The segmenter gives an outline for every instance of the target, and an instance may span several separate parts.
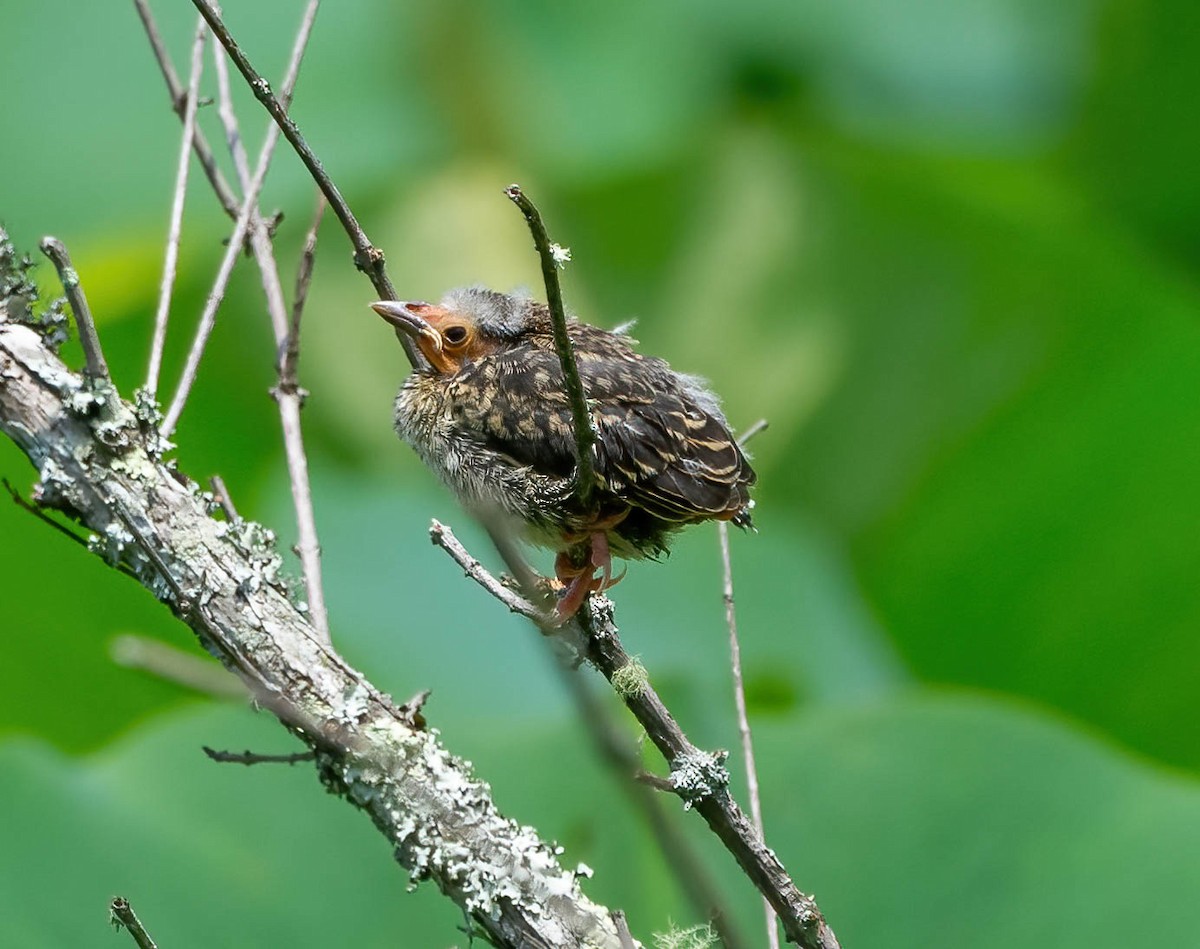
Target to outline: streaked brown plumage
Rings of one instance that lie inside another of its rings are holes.
[[[732,435],[715,397],[698,378],[674,372],[665,361],[636,353],[630,337],[571,320],[568,327],[597,434],[593,458],[598,484],[587,509],[582,508],[574,492],[575,444],[570,406],[563,385],[548,307],[529,298],[477,288],[450,291],[439,304],[383,302],[371,304],[383,317],[413,337],[431,366],[414,371],[402,386],[395,403],[396,431],[475,513],[492,520],[500,513],[521,522],[527,539],[559,551],[559,578],[587,575],[573,584],[573,602],[559,605],[568,616],[594,587],[592,564],[608,572],[608,551],[627,559],[664,554],[670,534],[685,525],[714,518],[749,526],[749,492],[756,476]]]

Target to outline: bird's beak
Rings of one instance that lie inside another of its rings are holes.
[[[413,339],[427,355],[440,353],[442,348],[441,336],[426,319],[421,316],[420,312],[435,310],[430,304],[419,302],[377,301],[369,304],[380,316]]]

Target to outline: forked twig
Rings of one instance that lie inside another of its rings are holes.
[[[313,274],[318,233],[327,205],[323,194],[318,193],[317,206],[305,242],[296,276],[290,322],[283,347],[283,351],[278,363],[279,388],[285,391],[299,392],[298,369],[300,346],[300,326]]]

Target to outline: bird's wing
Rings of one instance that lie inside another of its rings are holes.
[[[664,362],[628,351],[597,353],[577,350],[580,373],[596,425],[595,466],[603,490],[668,522],[685,522],[713,517],[733,517],[746,507],[755,476],[713,401],[695,382],[671,371]],[[463,422],[480,434],[486,447],[542,473],[568,477],[575,466],[574,431],[557,355],[537,347],[522,347],[490,356],[464,375],[486,397],[456,401],[468,404]]]

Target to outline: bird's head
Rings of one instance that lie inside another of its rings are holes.
[[[475,287],[450,290],[437,305],[423,302],[377,301],[370,306],[388,322],[412,338],[434,371],[443,374],[456,372],[468,362],[477,360],[516,340],[541,325],[538,306],[531,298]]]

